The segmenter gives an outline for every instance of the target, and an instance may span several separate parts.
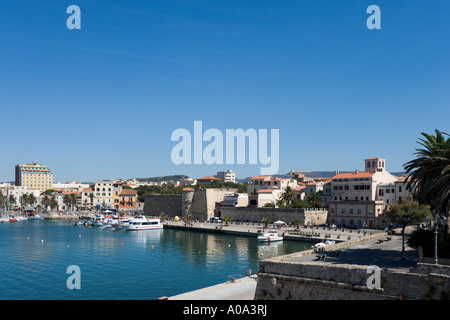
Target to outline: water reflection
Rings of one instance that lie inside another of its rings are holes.
[[[228,281],[228,276],[238,274],[245,276],[248,268],[256,272],[262,259],[308,249],[311,244],[288,241],[266,244],[259,244],[256,238],[167,229],[131,231],[108,229],[101,229],[85,226],[75,226],[71,223],[48,221],[36,221],[31,223],[25,221],[8,225],[0,224],[0,257],[0,267],[3,271],[0,275],[0,299],[155,299],[161,296],[169,296]],[[80,266],[82,275],[82,288],[79,292],[66,289],[66,267],[73,264]]]

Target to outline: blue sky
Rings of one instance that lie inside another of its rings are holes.
[[[204,129],[280,129],[279,174],[293,170],[316,171],[363,169],[363,159],[374,156],[386,158],[388,172],[402,171],[402,164],[410,160],[421,132],[450,131],[450,38],[450,2],[446,0],[414,0],[404,1],[366,0],[338,1],[333,0],[239,1],[234,0],[184,1],[179,0],[117,1],[62,1],[44,0],[36,1],[2,0],[0,10],[0,99],[2,143],[0,162],[0,181],[14,180],[14,164],[38,161],[52,169],[55,181],[91,181],[114,178],[148,177],[175,174],[185,174],[197,178],[231,168],[241,178],[259,174],[260,165],[174,165],[170,156],[175,143],[169,140],[174,129],[185,128],[193,132],[194,121],[202,120]],[[73,3],[81,8],[81,30],[68,30],[66,8]],[[373,3],[381,8],[381,30],[368,30],[366,8]]]

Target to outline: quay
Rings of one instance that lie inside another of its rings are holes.
[[[285,226],[278,229],[279,233],[282,233],[285,240],[299,241],[316,243],[325,240],[333,240],[335,243],[359,240],[375,237],[387,234],[382,230],[377,230],[373,229],[367,230],[361,230],[342,228],[335,228],[320,226],[310,226],[297,228],[293,226]],[[164,228],[176,229],[200,232],[206,232],[227,234],[241,236],[256,237],[263,229],[276,229],[270,224],[264,228],[264,223],[240,222],[234,222],[227,225],[219,223],[201,222],[194,222],[187,224],[181,221],[164,221]]]
[[[336,240],[336,244],[332,246],[334,250],[338,249],[348,252],[353,248],[365,247],[370,249],[373,245],[377,255],[387,252],[381,252],[377,250],[381,247],[375,247],[378,240],[386,237],[387,233],[380,230],[367,230],[365,234],[357,230],[347,229],[340,229],[324,227],[301,227],[299,230],[294,227],[283,227],[280,231],[285,233],[284,238],[291,241],[308,241],[314,243],[324,240],[326,235],[328,240]],[[258,291],[259,274],[262,270],[259,273],[231,281],[169,297],[160,297],[159,300],[257,300],[262,299],[257,295]],[[189,223],[169,221],[164,223],[164,228],[168,228],[201,232],[207,232],[256,237],[263,224],[243,223],[235,223],[228,225],[221,225],[220,223],[198,222]],[[278,257],[282,261],[289,260],[293,262],[306,261],[310,261],[315,259],[316,254],[313,249]],[[365,253],[361,259],[354,258],[353,263],[364,263],[363,257],[373,259],[377,258],[371,253]],[[346,258],[345,263],[352,263],[352,260],[348,260],[349,254],[343,254],[342,257]],[[398,250],[398,236],[396,236],[395,247]],[[388,250],[391,255],[392,251]]]

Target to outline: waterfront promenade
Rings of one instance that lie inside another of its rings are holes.
[[[401,235],[388,235],[382,230],[367,230],[366,234],[350,229],[336,229],[324,227],[304,228],[284,227],[279,230],[285,233],[285,237],[292,241],[311,241],[311,245],[324,239],[325,234],[330,236],[327,240],[338,240],[336,244],[329,249],[343,252],[338,256],[326,251],[319,253],[329,257],[319,263],[336,263],[369,265],[377,263],[381,266],[408,268],[416,263],[416,251],[410,248],[406,248],[407,260],[401,260]],[[257,274],[242,278],[170,297],[161,297],[161,299],[174,300],[254,300],[257,286]],[[256,237],[263,224],[237,223],[226,226],[216,223],[203,223],[197,222],[187,225],[183,222],[171,222],[165,222],[165,227],[170,228],[184,229],[193,231],[223,233]],[[313,249],[302,252],[274,258],[295,263],[310,261],[317,261],[317,253]],[[383,241],[389,237],[390,241]],[[305,236],[309,234],[314,236]]]

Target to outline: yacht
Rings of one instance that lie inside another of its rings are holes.
[[[147,230],[158,229],[162,229],[163,227],[159,218],[153,218],[147,219],[146,217],[142,216],[138,216],[130,220],[128,224],[123,226],[123,229],[129,231]]]
[[[257,236],[258,241],[261,242],[270,242],[279,241],[283,240],[283,236],[278,235],[278,231],[274,229],[271,229],[266,232],[262,234]]]

